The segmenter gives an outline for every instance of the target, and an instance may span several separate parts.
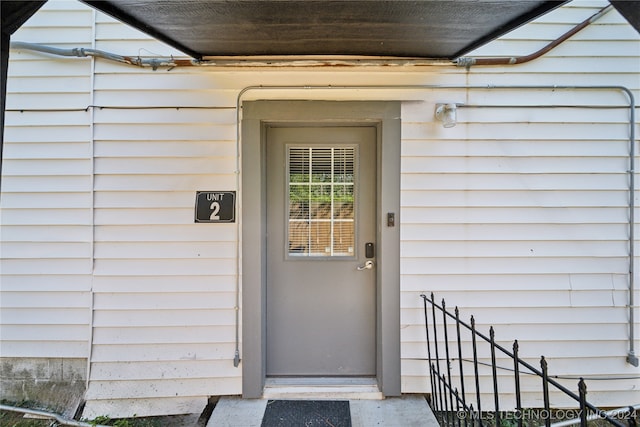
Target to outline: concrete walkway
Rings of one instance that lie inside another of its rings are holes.
[[[388,427],[439,427],[439,425],[423,396],[408,395],[395,398],[388,398],[381,400],[350,400],[351,420],[353,427],[369,427],[373,426]],[[260,427],[267,403],[267,399],[245,399],[235,396],[220,398],[208,422],[206,427]]]

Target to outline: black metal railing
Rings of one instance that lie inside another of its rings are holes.
[[[605,412],[586,401],[587,387],[583,378],[579,379],[576,394],[549,376],[545,356],[540,357],[540,370],[520,358],[518,341],[513,341],[512,352],[495,342],[495,330],[490,326],[489,337],[478,331],[473,315],[468,324],[460,319],[458,307],[452,313],[447,310],[444,299],[438,306],[432,292],[429,297],[423,295],[427,349],[431,386],[430,405],[440,424],[446,426],[505,426],[543,425],[550,427],[553,421],[559,418],[576,418],[575,424],[586,426],[589,420],[597,419],[606,424],[623,427],[636,425],[635,411],[632,406],[627,411]],[[538,377],[539,390],[542,394],[543,408],[522,408],[522,375]],[[560,392],[576,402],[577,409],[560,411],[550,407],[550,391]],[[506,385],[504,377],[513,382],[509,392],[515,395],[515,407],[511,406],[508,410],[501,410],[499,384]],[[481,367],[490,367],[491,384],[488,388],[490,392],[481,391]],[[511,366],[498,366],[497,358],[511,360]],[[473,363],[473,372],[467,373],[464,368],[465,363]],[[480,346],[486,351],[487,344],[489,356],[479,357]],[[457,361],[458,372],[452,376],[452,364]],[[492,395],[491,405],[481,399],[482,393],[486,401]],[[498,375],[498,371],[509,371],[508,375]],[[450,339],[449,333],[455,334],[455,339]]]

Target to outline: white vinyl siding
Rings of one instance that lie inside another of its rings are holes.
[[[495,90],[471,90],[462,97],[442,97],[444,102],[456,101],[468,105],[458,109],[458,125],[450,130],[424,120],[424,109],[407,103],[403,110],[402,195],[402,319],[403,389],[417,391],[427,386],[424,340],[424,316],[418,295],[433,291],[438,302],[444,298],[451,310],[457,305],[465,322],[474,314],[479,330],[488,335],[489,326],[495,326],[497,342],[510,349],[514,339],[519,339],[521,356],[537,367],[542,354],[546,355],[550,374],[577,378],[560,381],[574,391],[579,377],[584,376],[589,387],[589,400],[603,406],[618,406],[624,401],[637,401],[637,369],[625,363],[628,344],[628,203],[629,135],[627,97],[617,90]],[[637,32],[613,11],[537,61],[514,67],[473,67],[468,76],[469,85],[624,85],[639,93],[640,45]],[[574,2],[478,50],[473,56],[516,56],[531,53],[605,6],[606,2]],[[522,385],[529,406],[542,406],[538,383],[529,379]],[[504,374],[499,384],[504,404],[513,404],[513,380]],[[480,369],[484,391],[491,391],[490,368]],[[556,394],[550,403],[561,406],[572,402]],[[520,106],[575,106],[562,108],[516,108]],[[465,373],[473,373],[473,365],[465,362]],[[593,377],[620,379],[590,381]],[[485,405],[492,405],[491,395],[486,396]],[[510,108],[474,107],[514,105]],[[508,359],[497,364],[510,367]],[[452,365],[456,376],[458,364]]]
[[[95,209],[94,335],[87,414],[99,415],[104,408],[117,412],[129,412],[134,398],[140,407],[137,413],[175,413],[177,406],[193,408],[192,412],[200,411],[210,394],[241,394],[241,369],[233,367],[235,325],[236,224],[194,224],[195,192],[199,190],[235,190],[235,108],[192,108],[214,104],[216,95],[198,90],[211,84],[211,78],[193,75],[210,81],[206,85],[198,80],[189,92],[184,90],[194,70],[149,72],[98,60],[95,77],[95,101],[97,105],[114,108],[96,109],[94,127]],[[179,54],[99,13],[96,30],[98,49],[131,54]],[[164,404],[142,404],[146,399],[160,399]],[[184,106],[188,108],[147,108]]]
[[[48,57],[23,50],[18,54],[12,54],[8,74],[2,177],[1,245],[2,267],[0,311],[2,357],[87,358],[88,352],[92,258],[92,205],[91,112],[81,110],[91,103],[92,60],[88,59]],[[82,47],[92,47],[93,13],[91,9],[67,2],[51,2],[13,35],[13,40],[44,43],[63,48],[69,43]],[[19,111],[22,110],[74,109],[79,111]]]
[[[85,416],[175,413],[201,410],[208,396],[242,393],[242,369],[233,367],[238,222],[231,224],[194,224],[195,191],[236,191],[236,98],[243,88],[253,85],[407,86],[412,85],[625,85],[640,99],[640,37],[614,10],[538,60],[520,66],[459,68],[449,67],[240,68],[200,67],[153,71],[101,60],[52,57],[26,51],[12,51],[9,71],[2,185],[2,357],[87,357],[91,338],[91,368]],[[628,209],[628,137],[626,99],[619,91],[405,89],[287,89],[249,92],[242,99],[402,100],[401,250],[401,294],[402,392],[429,393],[423,313],[419,294],[433,292],[450,306],[458,305],[465,321],[472,313],[484,333],[493,324],[499,342],[507,346],[517,337],[522,355],[535,365],[540,354],[547,356],[551,375],[633,377],[639,372],[625,362],[628,346]],[[125,55],[182,56],[179,52],[79,3],[51,0],[11,39],[67,47],[93,47]],[[576,1],[476,51],[479,56],[530,54],[606,5],[607,1]],[[605,406],[622,406],[638,401],[637,380],[588,381],[590,401]],[[434,119],[435,102],[459,102],[457,127],[445,129]],[[81,111],[33,112],[19,109],[77,109]],[[537,406],[539,397],[528,394],[528,406]],[[501,379],[506,401],[512,387]]]

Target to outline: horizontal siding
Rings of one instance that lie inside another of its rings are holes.
[[[193,242],[185,241],[183,242],[173,243],[169,246],[159,245],[155,243],[147,242],[126,243],[114,244],[110,243],[96,244],[96,256],[100,258],[109,259],[118,259],[122,258],[133,259],[144,257],[162,258],[171,259],[184,259],[201,257],[209,259],[234,257],[236,250],[236,246],[235,242]]]
[[[95,319],[96,323],[109,327],[148,327],[160,324],[156,318],[155,314],[161,315],[162,320],[161,325],[170,327],[187,325],[198,326],[234,325],[234,316],[235,310],[225,309],[220,309],[216,307],[210,308],[203,304],[190,309],[187,313],[171,304],[167,308],[158,303],[157,307],[148,308],[144,311],[140,310],[136,311],[126,310],[102,310],[96,314]],[[150,312],[153,309],[154,313]]]
[[[492,275],[479,275],[473,276],[456,273],[441,275],[433,274],[429,276],[429,282],[425,283],[420,275],[403,275],[403,289],[426,293],[430,291],[424,288],[428,285],[437,284],[439,289],[456,292],[474,289],[485,291],[522,290],[529,290],[534,287],[540,291],[555,290],[573,290],[602,289],[603,286],[619,290],[628,289],[626,272],[622,274],[572,274],[568,276],[561,274],[544,274],[545,281],[539,281],[539,276],[535,274],[523,275],[510,275],[506,274]],[[476,307],[481,310],[486,307]],[[443,297],[437,297],[439,301]]]
[[[162,259],[155,259],[145,260],[140,258],[135,260],[124,259],[110,260],[104,260],[100,259],[96,260],[95,271],[95,275],[132,275],[136,276],[157,275],[173,275],[177,276],[202,275],[233,275],[235,271],[232,258],[223,259],[174,259],[170,260]]]
[[[57,126],[46,125],[39,127],[21,127],[7,126],[5,133],[5,137],[13,143],[23,143],[38,142],[42,140],[42,132],[45,131],[47,136],[47,141],[51,143],[50,147],[53,148],[55,143],[67,143],[71,142],[80,143],[84,143],[90,140],[91,134],[89,124],[80,126],[65,126],[67,125]],[[46,100],[41,98],[41,102],[46,102]],[[55,99],[51,99],[51,102],[55,103]]]
[[[101,225],[96,227],[96,242],[108,241],[123,242],[142,242],[147,241],[158,242],[162,241],[167,242],[190,241],[207,242],[215,238],[221,241],[235,241],[235,230],[233,226],[227,225],[218,226],[214,229],[204,228],[196,224],[176,224],[152,225],[142,224],[140,225]]]
[[[29,301],[27,305],[23,305],[24,308],[32,308],[31,296],[36,295],[47,295],[48,292],[54,292],[57,294],[64,295],[71,292],[76,300],[80,299],[82,300],[91,287],[91,278],[81,275],[57,275],[53,276],[31,275],[10,275],[3,271],[3,281],[2,285],[3,297],[5,292],[16,293],[13,295],[19,295],[21,299]],[[10,305],[4,305],[5,309],[9,310],[14,306]],[[28,289],[32,294],[25,294],[24,289]],[[44,308],[36,306],[37,309]],[[60,299],[57,304],[61,304]],[[75,307],[80,308],[81,306]]]
[[[76,225],[59,225],[55,227],[51,227],[43,224],[39,225],[11,225],[3,223],[2,232],[2,238],[4,242],[76,242],[84,242],[91,241],[92,235],[92,230],[90,226]]]
[[[128,142],[116,141],[110,141],[103,144],[98,148],[96,154],[104,157],[123,156],[127,156],[132,158],[139,157],[145,157],[152,153],[156,157],[197,157],[201,156],[216,157],[229,157],[235,155],[235,140],[221,141],[214,145],[204,141],[192,141],[188,144],[178,141],[132,141]]]
[[[140,403],[147,398],[160,399],[173,406],[172,398],[201,399],[206,396],[241,393],[241,370],[233,367],[235,328],[236,224],[221,224],[211,227],[194,224],[195,191],[217,189],[236,190],[236,133],[233,91],[228,89],[228,101],[220,102],[219,91],[211,86],[216,82],[206,73],[176,70],[176,74],[155,73],[140,80],[140,71],[97,61],[95,79],[95,104],[116,107],[94,111],[95,225],[94,342],[87,414],[108,403],[113,410],[128,413],[131,407],[117,402],[133,398]],[[102,15],[98,14],[96,48],[127,54],[181,54],[153,40]],[[147,108],[137,109],[117,108],[142,106],[214,107],[210,108]],[[151,409],[139,408],[144,413]]]
[[[120,276],[96,276],[94,279],[94,290],[100,292],[104,292],[108,291],[121,294],[134,293],[146,293],[151,294],[169,292],[175,290],[175,283],[178,277],[169,275],[159,276],[138,276],[134,277]],[[198,293],[211,291],[211,277],[208,275],[190,275],[188,281],[184,281],[180,286],[180,293]],[[235,275],[220,275],[216,277],[216,285],[215,290],[219,292],[226,292],[231,293],[235,291]]]
[[[614,10],[535,62],[509,67],[392,67],[233,69],[196,67],[153,72],[102,60],[50,57],[27,51],[12,51],[8,86],[2,193],[2,356],[21,357],[87,357],[89,324],[93,326],[92,367],[85,415],[151,415],[189,409],[206,401],[206,395],[241,394],[241,369],[234,368],[237,224],[193,224],[196,190],[236,190],[236,102],[239,91],[250,85],[424,85],[423,89],[402,88],[250,91],[244,99],[403,100],[401,186],[401,332],[403,392],[429,393],[421,293],[433,291],[451,305],[459,305],[466,318],[473,313],[482,331],[494,324],[501,344],[518,338],[523,356],[535,364],[539,354],[546,354],[554,375],[628,377],[638,374],[624,362],[627,349],[627,236],[628,136],[626,96],[617,90],[568,90],[480,89],[495,85],[626,85],[640,98],[639,36]],[[82,4],[49,1],[12,39],[65,47],[90,47],[133,56],[182,56],[179,52]],[[524,55],[533,52],[608,4],[604,1],[575,1],[473,52],[478,56]],[[589,381],[591,401],[608,406],[620,406],[639,399],[631,380]],[[432,119],[436,102],[459,102],[457,127],[445,130]],[[540,397],[526,384],[528,406],[541,406]],[[501,375],[505,403],[512,399],[510,381]],[[436,85],[472,85],[476,89],[437,89]],[[482,371],[483,392],[490,389],[488,372]],[[35,109],[70,109],[75,111],[27,111]],[[565,404],[554,393],[553,404]]]
[[[206,396],[212,390],[230,390],[231,394],[240,394],[240,377],[217,377],[202,379],[198,378],[192,379],[168,380],[164,381],[152,380],[128,381],[114,381],[110,380],[102,381],[92,381],[85,397],[89,400],[100,400],[104,396],[117,396],[121,399],[142,399],[164,397],[189,397],[194,398]],[[141,416],[146,413],[137,413]]]
[[[210,361],[206,364],[203,364],[187,360],[168,362],[147,362],[139,363],[133,362],[117,364],[111,363],[94,363],[92,374],[96,381],[111,381],[115,380],[128,381],[136,381],[153,380],[161,377],[174,380],[185,380],[194,379],[217,378],[224,377],[227,371],[226,361]]]
[[[169,397],[162,399],[152,398],[140,399],[127,399],[91,400],[86,403],[83,415],[88,419],[94,419],[107,413],[112,414],[135,414],[138,416],[155,416],[181,414],[190,414],[197,413],[208,404],[208,398],[203,395],[198,398],[188,397]]]
[[[518,339],[525,358],[529,356],[531,365],[538,366],[537,355],[545,354],[555,375],[585,376],[590,385],[590,400],[599,404],[611,404],[615,399],[605,392],[614,388],[629,399],[636,393],[626,380],[603,382],[588,380],[595,376],[630,376],[633,370],[623,362],[627,350],[628,294],[625,274],[628,270],[627,192],[628,146],[624,110],[606,110],[606,124],[590,110],[557,108],[545,110],[512,108],[502,116],[501,109],[459,109],[459,124],[452,133],[419,120],[419,106],[406,104],[402,116],[412,121],[403,123],[401,242],[403,375],[405,390],[416,391],[430,388],[419,375],[428,371],[424,341],[424,316],[419,295],[432,291],[467,314],[474,314],[481,332],[494,325],[498,340],[509,349],[511,340]],[[499,386],[503,406],[513,402],[513,382],[501,377]],[[496,90],[497,100],[490,94],[482,95],[481,103],[492,105],[506,102],[505,93]],[[526,406],[540,406],[540,398],[524,387]],[[491,390],[490,372],[485,372],[481,390]],[[576,100],[555,98],[553,104],[565,105]],[[559,394],[552,398],[557,405],[567,404]],[[462,347],[471,355],[469,337]],[[499,366],[510,366],[509,360],[498,361]],[[485,395],[484,402],[492,402],[491,395]],[[589,93],[596,103],[599,94]],[[596,342],[604,348],[593,351]]]
[[[2,286],[0,322],[2,326],[0,341],[3,357],[61,357],[84,358],[88,356],[89,340],[92,258],[92,204],[91,113],[87,111],[23,111],[30,109],[44,110],[66,108],[84,108],[91,103],[91,79],[92,61],[88,59],[57,58],[20,50],[11,50],[8,74],[3,161],[1,226]],[[12,40],[40,43],[62,47],[92,47],[93,13],[90,8],[67,2],[49,2],[12,36]]]
[[[517,28],[507,35],[474,51],[473,56],[504,56],[505,52],[515,55],[526,55],[541,48],[570,30],[579,23],[591,17],[597,12],[609,4],[605,1],[590,2],[580,1],[574,1],[567,5],[535,20],[530,24]],[[617,50],[621,45],[628,44],[631,51],[639,49],[634,42],[637,35],[620,14],[612,10],[556,48],[549,52],[545,57],[559,56],[565,48],[563,56],[580,57],[600,56],[600,52],[591,50],[582,51],[574,46],[586,42],[594,45],[595,50],[600,45],[609,42],[614,42],[604,55],[609,57],[613,53],[617,53],[621,56],[627,56],[629,52]]]
[[[520,348],[520,357],[525,359],[534,366],[538,366],[540,354],[550,355],[555,358],[571,359],[576,358],[581,358],[584,352],[595,358],[611,357],[627,350],[623,342],[611,340],[606,342],[606,346],[601,343],[583,343],[579,352],[574,349],[569,348],[559,349],[555,343],[546,341],[535,341],[531,340]],[[402,347],[402,351],[406,360],[418,360],[423,361],[427,359],[427,350],[423,343],[419,342],[403,342]],[[463,349],[468,350],[471,345],[467,342],[463,342]],[[509,348],[512,343],[506,342],[505,345]],[[561,372],[554,365],[553,369],[557,372]],[[552,316],[552,318],[558,318],[558,316]]]
[[[600,207],[604,206],[619,207],[625,207],[628,203],[628,192],[623,190],[611,190],[607,191],[599,190],[567,190],[558,189],[554,190],[532,190],[528,196],[519,191],[507,190],[478,190],[471,193],[462,190],[438,191],[430,191],[428,200],[424,201],[420,190],[409,190],[405,192],[407,201],[411,204],[411,199],[422,199],[422,203],[434,208],[443,207],[497,207],[501,206],[510,207],[556,207],[570,204],[575,207]],[[418,175],[412,178],[420,178]]]
[[[427,370],[423,307],[419,295],[434,291],[437,299],[460,307],[462,318],[474,315],[480,332],[495,326],[497,340],[509,349],[513,339],[519,339],[521,356],[537,367],[540,353],[546,355],[552,375],[586,377],[591,402],[609,407],[638,399],[636,371],[624,361],[628,349],[627,230],[628,212],[628,112],[616,107],[627,105],[626,95],[615,91],[527,91],[517,90],[471,90],[467,98],[442,99],[467,104],[458,110],[458,126],[447,130],[424,118],[424,107],[406,103],[403,108],[401,247],[403,390],[416,392],[431,388],[422,376]],[[625,85],[637,93],[640,51],[637,33],[614,11],[537,61],[509,68],[508,84]],[[525,55],[533,52],[607,4],[600,1],[582,8],[583,2],[574,2],[476,51],[479,56]],[[474,85],[497,84],[497,75],[505,77],[504,67],[477,67],[471,70],[467,81]],[[513,405],[513,381],[500,374],[501,405]],[[542,407],[541,394],[531,392],[536,384],[523,384],[525,406]],[[554,108],[472,108],[483,105],[550,105]],[[492,389],[490,371],[481,372],[481,390]],[[573,404],[555,393],[551,405]],[[471,355],[469,337],[463,339],[463,349]],[[589,380],[596,376],[619,378],[608,381]],[[577,380],[561,381],[575,391]],[[484,405],[492,405],[492,395],[483,395]],[[499,366],[510,367],[510,361],[498,359]],[[578,105],[607,107],[581,109]],[[453,363],[454,378],[459,367]],[[468,382],[467,391],[476,387]]]
[[[73,258],[78,257],[80,258],[85,257],[90,250],[90,243],[84,242],[30,242],[8,243],[3,244],[2,249],[4,257],[18,259],[45,258],[58,258],[60,253],[64,253]]]
[[[97,48],[106,51],[118,52],[123,55],[148,56],[171,56],[178,57],[185,55],[178,50],[170,47],[165,44],[151,38],[137,29],[124,25],[115,19],[101,12],[96,12],[96,24],[95,37]]]
[[[92,220],[90,211],[87,209],[22,209],[15,208],[3,210],[2,215],[2,220],[4,224],[11,225],[40,225],[44,224],[55,225],[90,225]]]
[[[605,190],[609,189],[620,190],[628,180],[626,173],[608,174],[598,174],[586,173],[582,175],[574,174],[549,173],[539,174],[512,174],[490,173],[472,175],[463,173],[449,173],[445,176],[441,175],[429,175],[429,179],[425,179],[425,175],[415,174],[402,174],[402,182],[407,184],[409,189],[422,188],[420,189],[441,191],[452,190],[554,190]]]
[[[47,323],[50,319],[55,318],[63,325],[87,325],[89,321],[90,312],[83,307],[77,308],[61,307],[57,306],[53,308],[44,308],[40,307],[36,308],[31,307],[23,308],[3,308],[0,317],[3,325],[39,325],[43,323]]]
[[[118,294],[114,293],[108,294],[96,294],[95,309],[98,310],[110,308],[116,311],[125,310],[127,305],[134,307],[136,311],[146,310],[199,309],[224,309],[233,305],[234,297],[234,292],[224,293],[220,292],[202,293],[196,295],[177,292],[172,294],[170,293],[159,294],[150,299],[147,293],[132,294],[134,293]],[[146,316],[153,316],[155,313],[150,313]]]
[[[48,335],[50,341],[43,341],[42,337],[32,340],[15,340],[11,341],[7,340],[3,343],[2,352],[2,357],[27,358],[42,358],[44,354],[48,358],[87,358],[87,339],[79,341],[63,340],[59,339],[54,335]],[[49,334],[53,331],[41,331]],[[88,334],[87,329],[84,334]]]
[[[514,175],[525,174],[568,173],[621,173],[628,162],[628,158],[620,157],[585,158],[581,157],[573,159],[569,162],[564,159],[550,156],[544,157],[510,158],[506,157],[492,158],[488,157],[480,158],[464,158],[440,156],[436,158],[428,157],[413,157],[402,160],[402,168],[409,173],[423,173],[436,174],[455,173],[476,174],[497,171],[502,174],[510,174]],[[500,134],[500,127],[492,131]]]
[[[72,292],[74,291],[62,292],[57,290],[54,292],[30,292],[30,293],[19,291],[3,291],[3,297],[1,303],[1,307],[6,308],[81,308],[88,306],[89,292]]]
[[[223,360],[228,358],[228,354],[234,352],[234,343],[230,342],[228,343],[190,343],[184,346],[177,346],[170,344],[123,344],[103,345],[95,349],[92,355],[92,361],[98,362],[112,363],[116,361],[127,362],[137,362],[150,361],[154,362],[195,360]]]
[[[485,224],[498,223],[502,224],[511,221],[518,224],[527,223],[539,224],[544,223],[598,223],[602,222],[609,223],[624,223],[624,209],[614,207],[610,208],[568,207],[563,206],[559,207],[535,208],[530,209],[519,207],[502,207],[498,208],[482,207],[421,208],[416,206],[404,208],[402,214],[409,223],[445,223],[450,224],[481,223]]]
[[[230,326],[162,326],[162,322],[158,322],[161,326],[145,327],[130,327],[126,328],[116,327],[104,327],[98,324],[94,333],[94,345],[137,344],[175,344],[207,343],[212,341],[212,337],[215,337],[218,342],[231,342],[234,338],[234,328]],[[230,374],[234,374],[238,370],[229,370]]]
[[[66,192],[62,193],[48,192],[40,192],[38,193],[7,193],[3,194],[3,206],[6,208],[22,208],[43,209],[63,209],[65,208],[80,209],[92,204],[91,192]]]
[[[482,257],[489,250],[493,255],[506,258],[535,257],[542,257],[542,258],[559,256],[574,257],[586,256],[609,257],[616,257],[627,249],[628,243],[622,239],[618,242],[604,241],[589,241],[581,240],[577,246],[574,242],[562,241],[538,242],[525,246],[519,241],[502,242],[486,241],[455,241],[417,242],[413,241],[401,243],[401,256],[409,258],[418,253],[422,256],[426,256],[439,258],[442,253],[456,253],[463,257]]]

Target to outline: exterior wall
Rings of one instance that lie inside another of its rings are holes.
[[[95,209],[94,329],[92,362],[86,414],[101,414],[116,410],[140,414],[166,411],[187,413],[200,412],[211,394],[241,394],[241,371],[233,367],[236,246],[236,224],[194,224],[195,190],[235,190],[235,110],[224,92],[213,87],[216,79],[200,70],[148,72],[97,60],[95,72],[95,104],[125,108],[95,110],[94,149],[95,184],[94,189]],[[96,26],[96,48],[103,50],[136,54],[141,49],[166,55],[181,55],[99,13]],[[204,108],[165,109],[161,107],[179,105]]]
[[[449,306],[458,305],[465,320],[472,314],[485,332],[493,324],[499,341],[509,348],[513,339],[519,339],[521,352],[536,367],[541,353],[547,357],[551,374],[576,378],[562,383],[576,391],[577,377],[586,376],[590,400],[604,406],[619,406],[639,398],[636,390],[638,369],[624,362],[628,347],[628,227],[628,113],[623,109],[595,109],[590,106],[626,105],[626,97],[617,91],[487,91],[475,90],[453,99],[468,105],[582,105],[586,108],[460,108],[459,125],[452,129],[426,128],[418,105],[410,104],[403,112],[403,248],[403,323],[418,325],[421,314],[412,303],[422,290],[434,290],[437,299],[445,298]],[[518,67],[473,67],[466,77],[469,85],[623,85],[637,92],[640,87],[639,64],[640,45],[637,32],[613,11],[540,59]],[[478,56],[523,55],[534,51],[566,31],[568,23],[582,21],[606,2],[574,2],[473,53]],[[402,367],[406,389],[418,388],[426,363],[408,359]],[[420,344],[422,331],[404,328],[403,356],[425,357]],[[531,394],[528,406],[541,406],[541,394]],[[485,368],[486,386],[490,390],[490,370]],[[588,381],[593,377],[621,379],[610,381]],[[512,390],[513,385],[505,380],[500,390]],[[563,400],[558,397],[551,404],[561,405]]]
[[[195,190],[236,190],[236,102],[239,91],[250,85],[404,86],[409,85],[625,85],[640,94],[640,44],[638,34],[614,10],[539,60],[518,66],[459,69],[451,67],[251,68],[181,68],[153,71],[100,60],[50,57],[24,51],[11,51],[2,188],[2,356],[12,358],[91,358],[86,416],[198,412],[209,395],[241,394],[241,369],[233,367],[237,249],[236,224],[193,224]],[[547,356],[551,375],[636,378],[639,370],[627,364],[628,138],[626,99],[618,90],[381,89],[251,90],[242,99],[402,100],[401,289],[402,390],[406,393],[429,392],[420,294],[432,291],[460,309],[463,317],[474,314],[482,329],[494,324],[499,342],[517,339],[525,357]],[[93,47],[126,55],[177,55],[181,54],[81,4],[50,0],[12,39],[66,47]],[[477,55],[529,54],[603,7],[607,2],[580,2],[561,8],[478,51]],[[637,380],[588,381],[590,401],[605,406],[622,406],[638,400]],[[460,102],[457,127],[444,130],[433,118],[435,102]],[[531,395],[526,406],[540,406],[540,396]]]
[[[2,382],[1,398],[16,401],[37,400],[57,410],[81,400],[84,392],[90,333],[92,272],[92,112],[82,110],[92,103],[92,62],[84,59],[52,59],[45,56],[24,52],[10,56],[2,176],[1,246],[0,347]],[[51,43],[60,46],[92,47],[93,11],[68,2],[50,2],[16,34],[16,40]],[[35,110],[49,108],[75,110],[50,112],[35,111],[22,113],[20,109]]]

